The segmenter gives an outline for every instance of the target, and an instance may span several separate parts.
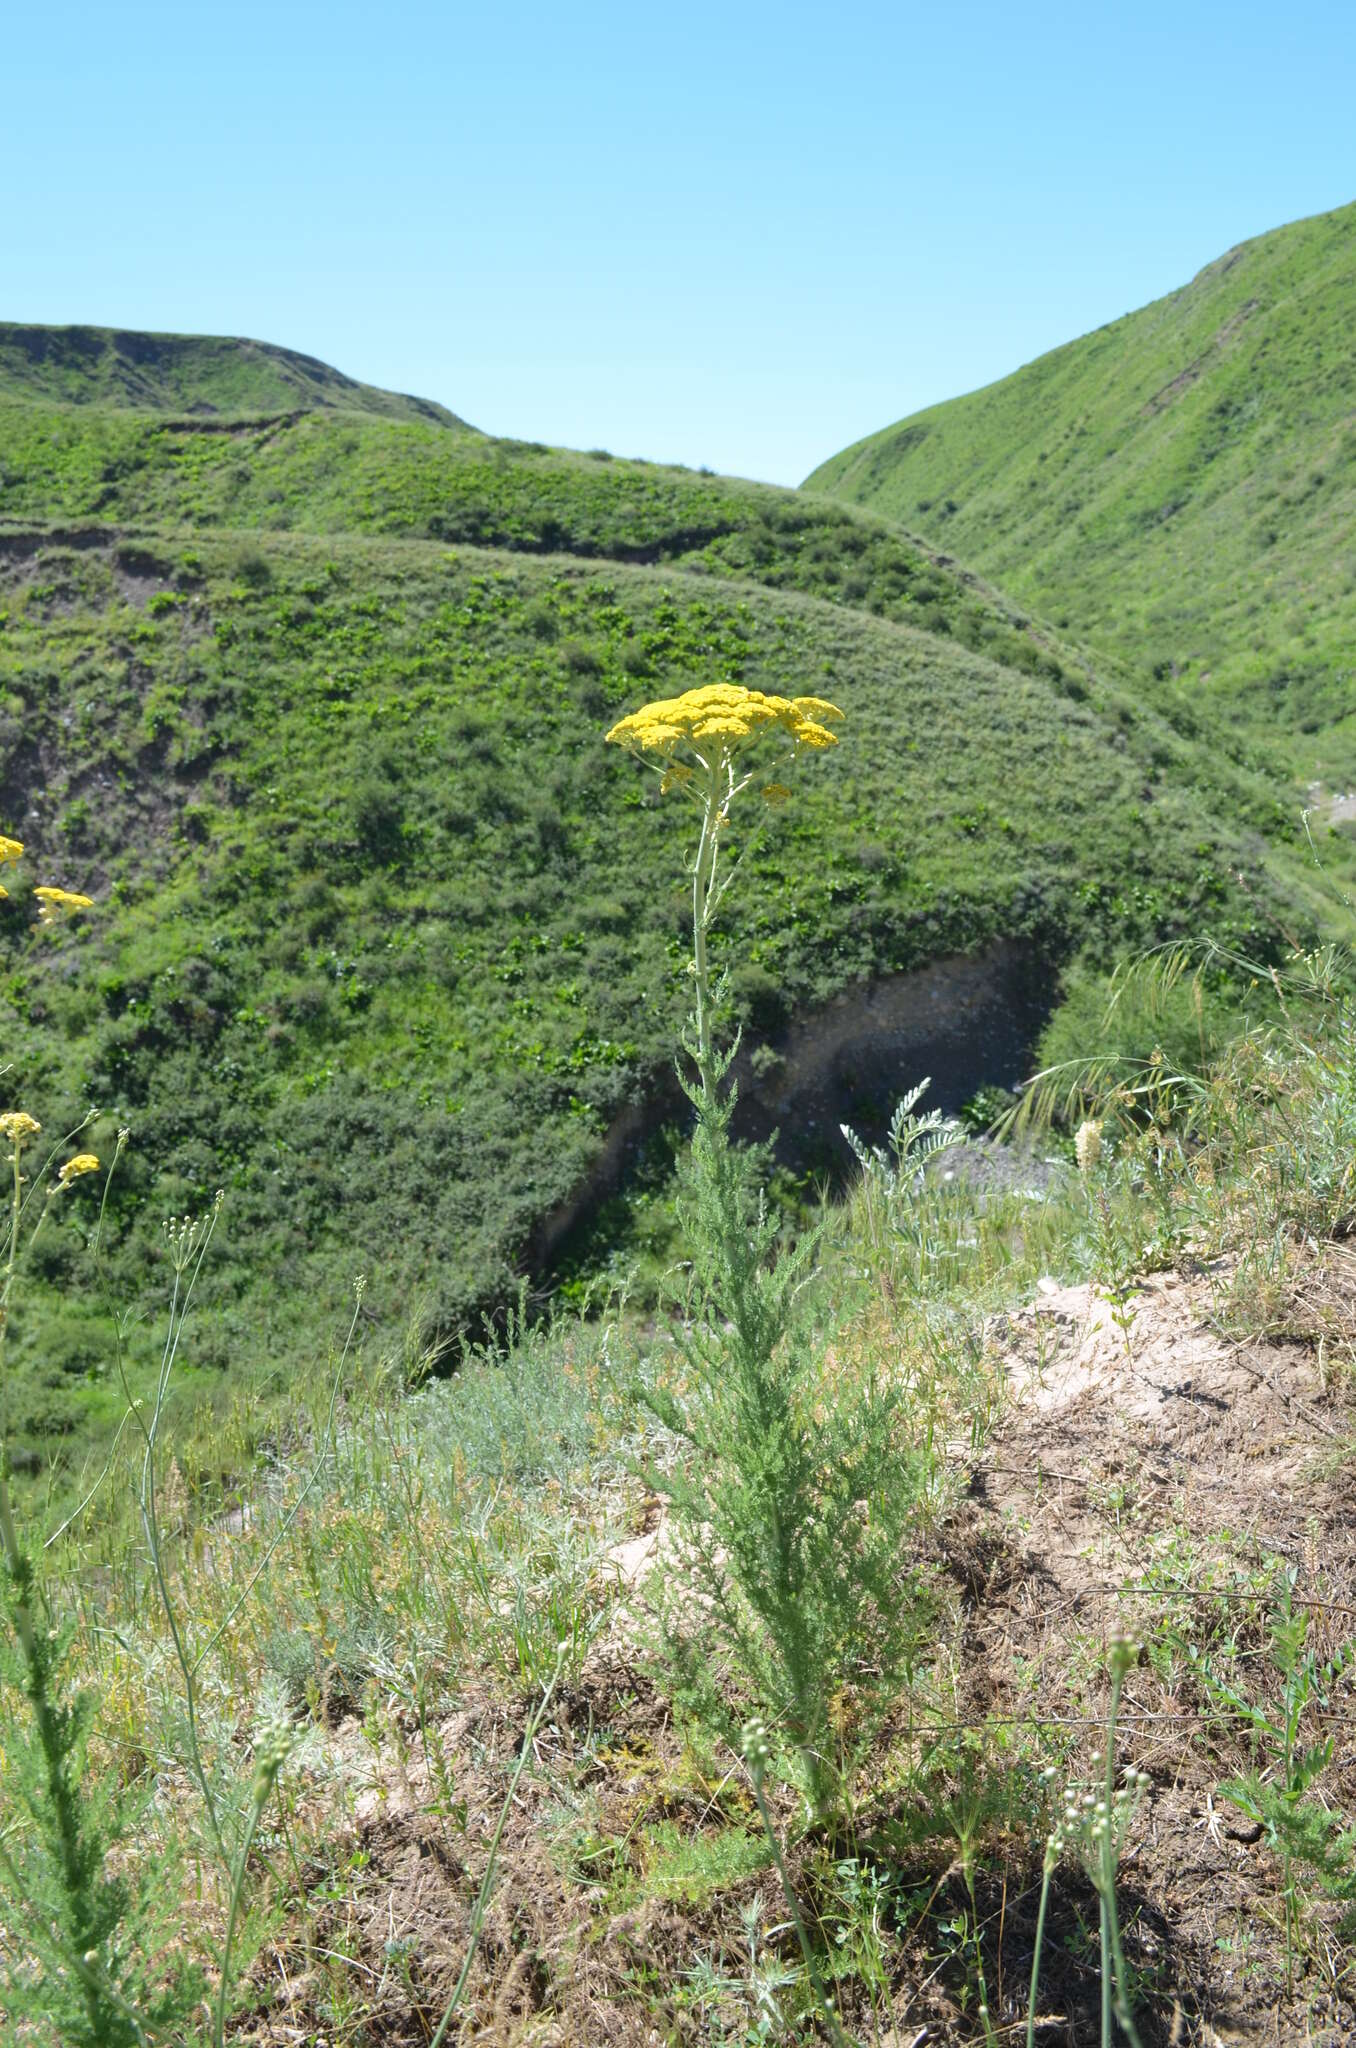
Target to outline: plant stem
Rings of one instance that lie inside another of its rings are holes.
[[[251,1810],[232,1873],[227,1926],[222,1951],[219,1986],[214,2018],[214,2034],[215,2048],[224,2048],[224,2032],[230,1977],[231,1956],[245,1882],[247,1861],[255,1834],[273,1788],[274,1779],[270,1776],[261,1780],[251,1806]]]
[[[974,1861],[971,1836],[967,1833],[962,1846],[963,1873],[970,1903],[971,1915],[970,1921],[977,1979],[980,1996],[980,2015],[983,2021],[986,2048],[993,2048],[996,2039],[990,2015],[980,1932],[980,1918],[974,1879]]]
[[[182,1272],[176,1268],[165,1344],[150,1425],[143,1424],[144,1449],[139,1509],[157,1588],[183,1683],[188,1735],[189,1765],[201,1795],[216,1851],[228,1876],[232,1878],[232,1866],[202,1754],[197,1717],[198,1694],[196,1680],[197,1661],[190,1658],[166,1572],[158,1516],[156,1489],[158,1436],[167,1389],[194,1286],[213,1228],[209,1223],[198,1246],[196,1260],[181,1302],[180,1295]]]
[[[714,1103],[716,1085],[707,942],[718,859],[718,793],[713,771],[704,794],[701,832],[693,866],[693,960],[698,1074],[703,1101]]]
[[[751,1775],[755,1797],[791,1917],[796,1930],[808,1976],[827,2028],[837,2048],[851,2048],[822,1983],[780,1845],[764,1795],[761,1770],[753,1769]]]
[[[8,1393],[6,1366],[6,1346],[10,1301],[16,1269],[22,1200],[21,1143],[17,1136],[13,1145],[13,1183],[3,1284],[0,1288],[0,1543],[3,1547],[4,1566],[14,1589],[12,1613],[26,1661],[32,1669],[34,1661],[34,1636],[27,1600],[21,1596],[20,1585],[23,1563],[14,1522],[10,1492]]]
[[[1098,1886],[1101,1907],[1103,2040],[1106,2048],[1110,2048],[1110,2016],[1113,1984],[1115,2015],[1133,2048],[1142,2048],[1126,1988],[1126,1969],[1121,1938],[1116,1893],[1116,1852],[1113,1819],[1116,1733],[1125,1667],[1121,1652],[1113,1649],[1111,1702],[1109,1708],[1104,1782],[1105,1826],[1102,1838],[1101,1863],[1102,1883]]]
[[[1039,1901],[1029,1996],[1027,2030],[1027,2048],[1035,2048],[1035,2020],[1039,1975],[1050,1886],[1055,1860],[1053,1849],[1048,1845],[1043,1865],[1042,1883]]]

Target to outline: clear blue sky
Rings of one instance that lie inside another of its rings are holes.
[[[63,9],[16,8],[6,23],[0,149],[5,205],[2,313],[17,319],[247,334],[309,351],[364,379],[439,399],[487,430],[794,481],[843,444],[929,402],[966,390],[1177,285],[1238,239],[1356,198],[1356,5],[1349,1],[1028,4],[726,5],[372,5],[71,3]]]

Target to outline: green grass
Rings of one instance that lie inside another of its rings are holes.
[[[1240,719],[1302,774],[1344,786],[1356,771],[1356,724],[1351,711],[1356,642],[1356,370],[1348,341],[1356,315],[1356,207],[1350,206],[1258,236],[1208,266],[1185,288],[1031,363],[997,384],[891,426],[823,463],[806,484],[923,529],[1065,629],[1175,691],[1203,734]]]
[[[621,1582],[614,1546],[653,1521],[637,1465],[676,1453],[634,1400],[678,1368],[664,1322],[562,1317],[469,1359],[455,1379],[406,1395],[398,1361],[349,1361],[334,1440],[277,1446],[244,1526],[227,1532],[168,1468],[161,1494],[170,1576],[202,1675],[200,1740],[208,1777],[232,1826],[263,1733],[285,1717],[290,1750],[249,1870],[233,2039],[272,2021],[355,2047],[432,2032],[471,1939],[470,1905],[483,1883],[493,1912],[467,1982],[468,2021],[515,1997],[506,2039],[548,2018],[584,2040],[601,2003],[639,2038],[678,2013],[695,2042],[808,2037],[813,1998],[745,1770],[673,1697],[651,1633],[689,1566],[668,1546],[643,1587]],[[1106,1424],[1109,1466],[1088,1462],[1089,1430],[1066,1424],[1058,1483],[1079,1489],[1083,1555],[1118,1590],[1089,1614],[1048,1600],[1043,1564],[1067,1554],[1054,1493],[1030,1522],[980,1504],[1004,1468],[1005,1367],[1038,1275],[1088,1272],[1087,1183],[1056,1166],[1044,1200],[996,1202],[937,1175],[889,1217],[890,1263],[866,1186],[830,1214],[809,1291],[824,1389],[890,1369],[916,1456],[932,1474],[900,1559],[929,1571],[936,1593],[930,1632],[875,1743],[858,1807],[829,1835],[775,1788],[775,1825],[815,1955],[854,2045],[915,2023],[930,1979],[954,2039],[981,2042],[985,1988],[1005,2034],[1022,2036],[1041,1851],[1066,1786],[1102,1784],[1107,1620],[1137,1628],[1146,1644],[1118,1762],[1153,1775],[1119,1883],[1140,2025],[1170,2027],[1183,1980],[1202,2003],[1236,1994],[1236,1940],[1262,1993],[1295,2021],[1348,1993],[1351,1801],[1333,1745],[1346,1552],[1285,1560],[1245,1513],[1233,1531],[1123,1464],[1124,1418]],[[71,1685],[89,1691],[84,1800],[124,1828],[117,1864],[129,1905],[117,1962],[135,1990],[160,1991],[172,1965],[188,1970],[182,2012],[217,1968],[225,1897],[184,1765],[183,1716],[172,1653],[119,1477],[44,1567]],[[1171,1205],[1192,1255],[1219,1274],[1273,1240],[1292,1301],[1311,1294],[1351,1222],[1352,1041],[1344,984],[1317,990],[1299,975],[1269,1018],[1174,1115]],[[1039,2012],[1074,2008],[1095,2040],[1096,1920],[1071,1830],[1056,1854]],[[1181,1884],[1199,1803],[1236,1828],[1256,1809],[1267,1834],[1200,1940],[1196,1882]],[[1151,1128],[1113,1134],[1109,1101],[1107,1182],[1137,1246],[1159,1241]],[[0,1953],[0,2003],[35,2042],[53,2038],[54,1952],[33,1940]],[[52,1882],[31,1815],[16,1796],[2,1886],[13,1926],[39,1929]],[[0,1720],[10,1788],[26,1784],[29,1702],[0,1663]],[[1277,1428],[1331,1430],[1351,1413],[1319,1380],[1325,1351],[1308,1331],[1313,1387]],[[709,1677],[738,1717],[751,1674],[713,1658]],[[557,1669],[554,1698],[517,1777],[525,1723]],[[1251,1354],[1280,1371],[1298,1336],[1271,1351],[1254,1323]],[[845,1707],[862,1681],[855,1642],[842,1651]],[[1341,1513],[1315,1473],[1304,1513]],[[486,1873],[490,1830],[508,1812],[498,1867]],[[1126,1527],[1093,1482],[1116,1476]],[[185,2038],[172,2017],[151,2039]]]
[[[1305,927],[1333,913],[1334,895],[1310,874],[1286,791],[1245,748],[1206,747],[981,583],[881,520],[790,492],[326,408],[205,433],[135,409],[13,400],[0,406],[7,527],[0,534],[0,821],[29,845],[31,874],[94,895],[98,912],[55,935],[34,930],[21,892],[0,909],[0,965],[21,1067],[13,1086],[51,1132],[96,1104],[98,1148],[126,1121],[134,1140],[112,1199],[107,1245],[114,1298],[136,1298],[160,1216],[228,1194],[215,1279],[184,1385],[187,1399],[281,1386],[329,1340],[356,1271],[369,1272],[368,1313],[384,1326],[418,1303],[431,1341],[453,1340],[538,1270],[620,1118],[654,1130],[674,1117],[671,1048],[686,1001],[682,820],[602,737],[624,707],[714,678],[834,697],[849,716],[843,745],[769,829],[733,918],[736,1006],[756,1042],[877,978],[1011,939],[1051,991],[1059,964],[1210,928],[1254,951],[1275,943],[1277,916]],[[77,1468],[119,1411],[105,1303],[69,1294],[76,1210],[43,1249],[44,1310],[16,1330],[18,1437],[29,1453]],[[800,1167],[846,1166],[829,1126],[800,1141]],[[885,1067],[866,1087],[864,1121],[915,1077]],[[597,1205],[582,1262],[607,1265]]]
[[[833,691],[849,717],[844,745],[771,830],[731,924],[743,957],[735,997],[764,1034],[848,987],[1007,935],[1055,958],[1097,935],[1107,950],[1216,919],[1246,937],[1257,913],[1221,879],[1240,861],[1273,887],[1238,831],[1211,820],[1185,782],[1161,772],[1146,800],[1144,765],[1085,704],[929,637],[797,597],[759,601],[690,576],[346,540],[273,539],[262,587],[233,538],[200,542],[191,567],[165,548],[165,579],[130,579],[115,547],[41,549],[10,596],[0,655],[11,762],[5,794],[41,869],[100,898],[99,913],[56,934],[33,930],[20,895],[4,907],[5,992],[22,1028],[22,1096],[51,1131],[90,1103],[133,1129],[132,1163],[114,1203],[116,1275],[139,1273],[153,1218],[228,1191],[219,1326],[200,1337],[203,1371],[280,1359],[339,1314],[353,1271],[371,1271],[370,1309],[385,1319],[423,1289],[431,1323],[445,1331],[509,1294],[541,1221],[580,1185],[612,1120],[632,1102],[661,1098],[683,1002],[685,893],[675,858],[686,824],[601,737],[622,706],[718,673],[789,692],[811,682]],[[106,1343],[70,1305],[34,1360],[22,1434],[35,1444],[108,1388]],[[67,1272],[59,1237],[45,1254],[53,1287]]]
[[[235,528],[418,538],[646,564],[680,564],[694,571],[794,589],[911,624],[1022,669],[1087,688],[1087,661],[974,579],[937,560],[925,546],[877,519],[786,491],[666,466],[583,455],[412,422],[323,410],[218,425],[94,407],[15,402],[0,379],[0,445],[6,522],[52,524],[112,523],[127,529]]]

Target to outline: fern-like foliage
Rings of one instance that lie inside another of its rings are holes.
[[[767,1205],[756,1155],[732,1141],[729,1126],[733,1098],[692,1089],[699,1119],[681,1183],[681,1210],[691,1257],[680,1341],[686,1368],[680,1385],[647,1390],[649,1404],[684,1448],[678,1467],[649,1475],[675,1506],[684,1569],[670,1591],[675,1662],[691,1666],[690,1704],[727,1727],[753,1703],[779,1736],[788,1775],[801,1785],[811,1816],[829,1821],[839,1809],[855,1755],[921,1649],[925,1604],[919,1582],[905,1562],[907,1530],[921,1488],[921,1465],[907,1440],[899,1396],[881,1373],[838,1372],[801,1313],[818,1240],[812,1234],[790,1249]],[[727,1667],[740,1698],[732,1701],[709,1682],[713,1663]]]
[[[87,1737],[92,1702],[88,1692],[70,1692],[63,1678],[71,1634],[51,1620],[29,1558],[20,1550],[13,1569],[3,1572],[0,1599],[7,1631],[0,1634],[0,1674],[22,1689],[31,1710],[28,1730],[15,1733],[5,1757],[7,1786],[13,1801],[0,1844],[0,1898],[16,1939],[0,1945],[0,2004],[12,2024],[28,2023],[23,2039],[48,2039],[60,2048],[131,2048],[176,2038],[185,2015],[202,2000],[202,1974],[183,1955],[154,1908],[154,1873],[139,1887],[111,1869],[114,1853],[130,1834],[141,1807],[139,1794],[108,1783],[90,1767]]]
[[[862,1171],[858,1192],[863,1234],[884,1277],[888,1280],[893,1264],[891,1252],[903,1240],[920,1250],[928,1249],[920,1238],[919,1202],[929,1166],[965,1139],[963,1125],[934,1109],[920,1116],[916,1109],[931,1082],[927,1077],[910,1090],[894,1108],[885,1147],[868,1144],[846,1123],[839,1126]]]
[[[912,1088],[897,1105],[890,1121],[886,1148],[867,1144],[845,1123],[839,1128],[858,1160],[864,1175],[877,1181],[889,1202],[906,1199],[920,1190],[928,1164],[964,1139],[963,1125],[934,1109],[919,1117],[915,1109],[931,1083],[929,1076]]]

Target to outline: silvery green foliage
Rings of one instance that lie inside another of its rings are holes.
[[[922,1185],[927,1164],[963,1140],[964,1132],[959,1122],[934,1109],[920,1117],[913,1112],[931,1083],[928,1076],[905,1095],[895,1108],[889,1128],[887,1147],[868,1145],[845,1123],[839,1128],[861,1165],[864,1177],[882,1193],[888,1205],[917,1194]]]

